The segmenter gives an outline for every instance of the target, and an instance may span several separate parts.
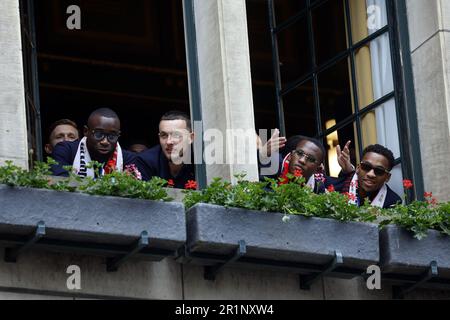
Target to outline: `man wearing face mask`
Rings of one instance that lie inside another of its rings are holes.
[[[48,142],[44,148],[47,154],[51,156],[53,149],[58,143],[66,141],[74,141],[79,139],[79,134],[78,129],[76,123],[68,119],[60,119],[52,124],[49,129]]]
[[[135,155],[132,153],[122,150],[118,141],[120,134],[120,122],[119,118],[115,112],[108,108],[101,108],[96,110],[89,116],[87,125],[84,128],[84,136],[81,140],[77,140],[73,142],[65,142],[57,144],[52,153],[52,158],[59,163],[52,167],[52,171],[55,176],[68,176],[68,172],[62,167],[68,165],[72,166],[75,173],[82,177],[91,177],[95,178],[96,173],[93,168],[88,168],[89,162],[96,161],[102,164],[99,170],[99,175],[109,174],[114,171],[123,171],[125,166],[133,163]]]
[[[391,176],[390,172],[394,166],[394,157],[392,151],[380,145],[376,144],[367,147],[363,152],[362,159],[355,172],[346,175],[339,181],[333,183],[335,190],[340,192],[346,194],[349,199],[349,203],[360,206],[364,204],[365,200],[369,200],[372,206],[384,208],[388,208],[403,201],[387,184]]]

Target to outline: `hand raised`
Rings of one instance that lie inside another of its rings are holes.
[[[344,148],[341,152],[341,148],[338,144],[336,148],[337,150],[337,156],[338,162],[345,174],[346,173],[350,173],[354,171],[354,167],[351,163],[350,158],[350,152],[349,147],[352,141],[348,141],[344,147]]]

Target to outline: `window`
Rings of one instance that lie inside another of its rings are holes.
[[[395,27],[391,18],[392,0],[315,0],[287,1],[267,0],[263,1],[247,0],[256,123],[258,128],[278,127],[288,136],[300,134],[321,138],[328,149],[327,170],[330,175],[338,175],[339,169],[336,158],[336,144],[343,146],[348,140],[352,141],[352,163],[358,163],[364,147],[378,142],[392,150],[396,159],[396,166],[393,170],[390,185],[397,193],[403,194],[402,177],[411,176],[403,166],[404,162],[404,151],[399,139],[399,113],[401,101],[398,92],[403,85],[393,77],[393,59],[395,52],[392,48]],[[272,57],[272,74],[268,67],[269,49]],[[270,89],[273,95],[267,94]]]
[[[36,159],[43,159],[44,155],[41,147],[48,137],[47,129],[54,121],[64,118],[73,120],[82,128],[91,112],[98,107],[112,107],[120,116],[123,135],[120,140],[125,149],[133,143],[145,143],[150,147],[159,143],[157,134],[159,119],[167,111],[176,109],[189,113],[189,99],[185,47],[182,3],[178,0],[162,1],[137,0],[133,2],[96,0],[50,0],[46,1],[22,0],[21,8],[24,44],[24,60],[28,63],[25,69],[27,82],[27,108],[29,116],[29,137],[36,152]],[[78,5],[81,10],[81,30],[69,30],[65,24],[70,15],[66,12],[69,5]]]
[[[36,58],[37,54],[36,45],[36,38],[34,24],[34,4],[32,0],[22,0],[19,2],[20,6],[20,12],[22,35],[22,41],[23,61],[25,85],[25,99],[28,136],[29,162],[30,168],[35,160],[42,160],[42,147],[41,138],[40,115],[39,90],[37,79],[37,69]]]

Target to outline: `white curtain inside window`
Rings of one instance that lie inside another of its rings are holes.
[[[374,40],[370,43],[373,90],[375,100],[379,99],[394,90],[392,68],[389,39],[389,34],[385,33]],[[375,109],[377,133],[377,142],[385,146],[391,150],[396,158],[400,156],[400,150],[396,111],[395,104],[395,100],[392,99]],[[369,35],[384,27],[388,23],[387,19],[386,0],[366,0],[368,17],[368,29]],[[402,172],[400,164],[392,170],[392,177],[389,183],[390,187],[399,195],[403,195],[402,176]]]

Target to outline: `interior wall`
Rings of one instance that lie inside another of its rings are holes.
[[[80,128],[84,125],[90,113],[98,107],[110,107],[116,111],[121,119],[123,132],[121,143],[126,146],[136,140],[145,139],[149,145],[158,144],[158,123],[162,114],[173,109],[189,112],[188,88],[185,53],[182,2],[177,0],[163,1],[151,1],[139,0],[131,2],[125,1],[85,0],[50,0],[36,2],[36,26],[38,53],[40,100],[44,143],[48,134],[46,130],[52,122],[62,118],[69,118],[77,122]],[[81,10],[81,30],[67,30],[66,20],[69,16],[66,12],[68,5],[78,5]]]

